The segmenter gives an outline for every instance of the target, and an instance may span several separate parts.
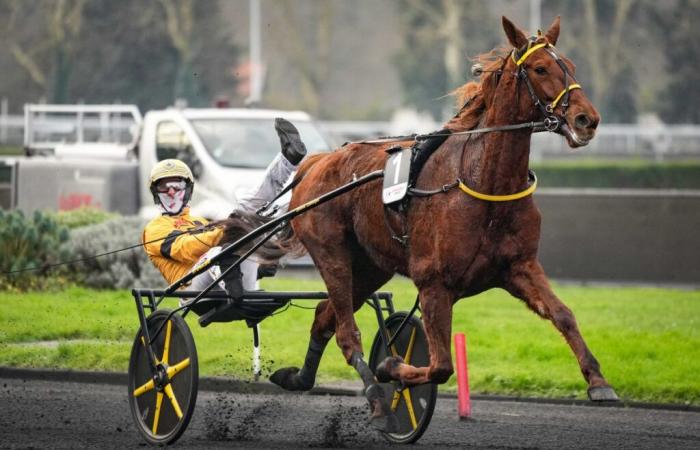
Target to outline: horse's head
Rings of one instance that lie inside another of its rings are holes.
[[[527,38],[524,32],[504,16],[502,22],[505,33],[510,43],[514,48],[502,69],[502,73],[513,73],[517,78],[518,89],[525,85],[527,96],[521,102],[529,102],[526,106],[532,113],[530,117],[534,120],[544,120],[549,130],[564,135],[571,147],[585,146],[594,136],[596,128],[600,120],[600,115],[584,93],[580,85],[575,81],[575,65],[554,48],[560,31],[560,18],[556,18],[546,33],[538,32],[537,36]]]

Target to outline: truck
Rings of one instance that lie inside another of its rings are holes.
[[[333,149],[332,141],[306,112],[243,108],[170,108],[149,111],[143,116],[135,105],[64,105],[26,104],[25,108],[24,157],[4,158],[0,164],[0,208],[17,208],[26,212],[37,210],[68,210],[86,206],[150,219],[159,213],[147,183],[150,171],[159,160],[177,158],[186,162],[192,170],[196,183],[191,202],[192,214],[214,219],[224,218],[235,208],[239,198],[261,181],[265,168],[280,150],[279,141],[273,125],[275,117],[283,117],[296,125],[310,153]]]

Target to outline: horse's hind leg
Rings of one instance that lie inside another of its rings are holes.
[[[370,422],[372,426],[386,432],[395,432],[398,428],[398,420],[393,413],[381,387],[377,383],[373,373],[364,359],[360,333],[354,318],[354,313],[363,303],[367,296],[390,278],[391,274],[382,271],[372,263],[355,243],[338,239],[333,246],[328,245],[320,249],[316,247],[314,258],[328,289],[329,300],[335,313],[335,327],[336,341],[349,365],[353,366],[360,376],[365,387],[364,391],[372,412]],[[314,330],[321,331],[314,325]]]
[[[330,339],[333,335],[335,327],[335,313],[332,306],[328,300],[324,300],[317,305],[306,356],[302,368],[292,367],[281,368],[274,372],[270,377],[270,381],[287,390],[294,391],[306,391],[311,389],[315,384],[316,373],[326,346]]]
[[[398,422],[391,410],[382,390],[376,382],[373,373],[364,360],[359,330],[354,319],[354,313],[364,302],[369,295],[391,278],[391,274],[382,271],[362,256],[359,250],[354,253],[335,246],[335,252],[321,255],[315,253],[318,268],[326,284],[329,294],[329,300],[321,302],[317,307],[304,366],[301,370],[294,368],[286,368],[275,371],[270,380],[288,390],[311,389],[315,381],[315,375],[323,352],[334,331],[339,346],[349,365],[353,366],[360,376],[365,387],[365,394],[372,410],[371,425],[386,432],[394,432],[398,427]]]
[[[336,314],[332,304],[326,299],[317,305],[304,364],[301,369],[294,367],[280,368],[271,375],[270,380],[284,389],[292,391],[303,391],[310,390],[315,384],[315,378],[320,361],[326,347],[336,328]],[[369,296],[391,278],[391,274],[384,272],[373,264],[366,258],[354,257],[352,267],[352,278],[358,282],[353,282],[353,312],[358,310]],[[355,333],[359,332],[355,326]]]
[[[348,362],[353,366],[361,377],[365,388],[365,395],[370,405],[372,413],[370,420],[373,427],[389,433],[398,429],[398,420],[393,413],[381,387],[377,384],[374,374],[364,360],[361,346],[359,352],[354,350]],[[391,278],[392,274],[384,271],[371,262],[364,252],[357,249],[354,253],[352,269],[353,314],[361,307],[369,296],[383,285]],[[359,340],[359,331],[355,325],[354,329]]]
[[[561,333],[566,340],[576,357],[583,375],[589,386],[588,393],[590,399],[596,401],[614,401],[619,400],[614,390],[605,379],[600,370],[599,363],[590,351],[580,333],[574,316],[570,309],[553,293],[541,266],[537,261],[531,261],[511,268],[511,276],[505,287],[512,295],[525,301],[529,308],[542,317],[550,320]]]

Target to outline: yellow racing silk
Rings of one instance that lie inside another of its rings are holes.
[[[223,229],[216,229],[196,234],[179,234],[185,231],[192,230],[209,222],[205,218],[189,216],[190,208],[184,208],[181,214],[173,216],[162,215],[149,222],[144,229],[142,238],[143,242],[147,243],[144,247],[150,259],[170,285],[189,272],[198,259],[211,248],[218,245],[223,233]],[[163,239],[155,242],[148,242],[159,239]]]

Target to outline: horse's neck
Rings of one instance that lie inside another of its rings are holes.
[[[533,130],[527,129],[511,131],[493,132],[485,134],[482,148],[478,159],[479,171],[478,187],[491,194],[498,195],[511,194],[522,190],[527,186],[531,135]],[[527,122],[530,118],[524,117],[513,110],[516,105],[516,96],[509,99],[510,95],[503,95],[495,99],[491,107],[485,113],[485,119],[482,126],[487,127],[509,125]]]

